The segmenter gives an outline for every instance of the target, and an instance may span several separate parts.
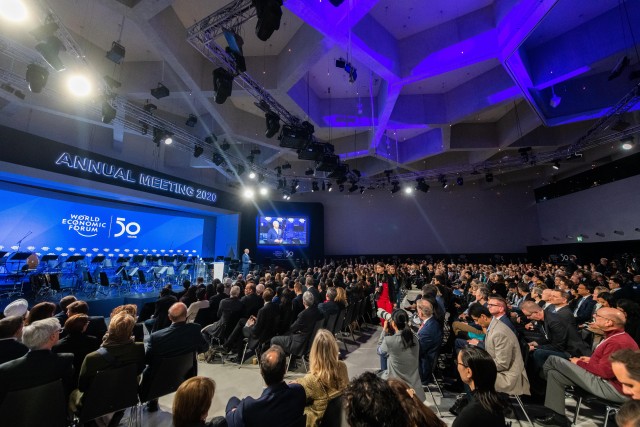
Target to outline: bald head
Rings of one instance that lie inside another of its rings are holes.
[[[613,325],[611,329],[619,329],[624,328],[626,322],[626,318],[624,314],[619,310],[615,308],[603,307],[597,311],[597,316],[601,317],[604,319],[611,321]]]
[[[172,323],[185,322],[187,315],[187,308],[185,304],[180,302],[174,304],[170,307],[168,312],[168,316]]]

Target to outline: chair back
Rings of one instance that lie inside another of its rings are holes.
[[[137,364],[132,363],[120,367],[99,371],[96,375],[89,388],[83,395],[82,402],[82,406],[78,415],[79,423],[82,424],[107,414],[138,405],[137,387],[138,389],[137,370]]]
[[[67,404],[62,379],[32,388],[10,392],[6,393],[5,397],[0,405],[0,419],[3,425],[9,426],[58,427],[65,427],[67,424]]]
[[[346,418],[343,405],[343,400],[342,395],[338,395],[340,396],[335,397],[328,402],[326,409],[322,418],[320,422],[320,427],[337,427],[348,426],[348,423],[346,422]]]
[[[194,355],[192,351],[181,355],[159,359],[153,362],[149,367],[150,371],[149,375],[143,376],[143,380],[140,386],[140,401],[145,402],[158,398],[176,391],[182,382],[192,376],[194,364]]]
[[[338,312],[339,313],[334,313],[328,316],[325,320],[323,324],[324,328],[325,328],[330,331],[333,331],[335,324],[340,313]]]
[[[342,310],[341,309],[337,316],[337,319],[333,328],[332,331],[334,335],[337,334],[342,331],[345,321],[345,309]]]
[[[109,287],[110,285],[108,277],[106,273],[107,272],[101,272],[99,273],[100,285],[104,287]]]

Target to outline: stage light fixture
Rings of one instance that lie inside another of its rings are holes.
[[[240,176],[245,172],[245,168],[244,165],[239,164],[235,167],[237,175]]]
[[[44,24],[28,32],[38,41],[45,41],[49,37],[53,35],[59,28],[58,24],[54,21],[51,15],[47,16]]]
[[[340,184],[338,188],[339,188],[339,192],[343,193],[341,192],[343,192],[345,187],[344,186],[343,184]]]
[[[448,188],[448,185],[447,180],[445,175],[440,175],[438,179],[438,180],[441,184],[443,189],[444,189]]]
[[[67,86],[69,90],[74,96],[81,97],[85,97],[89,95],[92,90],[92,86],[90,80],[84,76],[78,74],[70,76],[67,80]]]
[[[362,186],[360,188],[360,194],[363,194],[365,190],[365,188],[366,187]]]
[[[400,189],[399,183],[398,181],[394,181],[390,184],[392,184],[391,193],[392,194],[394,194],[401,190]]]
[[[295,190],[299,189],[299,181],[298,179],[294,179],[292,182],[292,188],[297,189]]]
[[[21,90],[15,90],[14,95],[18,98],[22,100],[24,100],[26,96],[25,95]]]
[[[332,187],[332,183],[327,183],[327,191],[330,192],[331,192],[333,188]]]
[[[461,186],[465,185],[464,184],[464,180],[463,177],[459,176],[461,177],[457,177],[456,181],[456,185]]]
[[[254,0],[253,3],[256,9],[257,21],[255,31],[258,38],[263,41],[267,41],[275,31],[279,29],[282,15],[281,5],[282,7],[282,0]]]
[[[559,170],[560,168],[560,163],[557,161],[555,161],[552,166],[553,169],[555,170]]]
[[[215,142],[217,142],[217,138],[214,134],[210,134],[212,135],[205,137],[204,142],[210,145],[211,145]]]
[[[265,133],[265,138],[271,138],[279,132],[280,128],[280,119],[278,115],[272,112],[267,112],[265,116],[267,129]]]
[[[620,140],[621,144],[622,142],[621,148],[624,150],[630,150],[634,148],[635,144],[634,138],[633,136],[629,136]]]
[[[360,188],[359,187],[357,184],[353,183],[349,189],[348,188],[349,193],[352,193]]]
[[[268,195],[269,191],[267,187],[261,187],[259,190],[260,195],[263,196],[263,197]]]
[[[274,168],[276,170],[277,176],[278,177],[280,177],[282,174],[282,167],[280,166],[278,166]]]
[[[170,95],[170,90],[160,82],[158,82],[157,87],[150,90],[151,95],[156,99],[160,99],[166,97]]]
[[[220,144],[219,148],[223,151],[228,151],[230,149],[230,145],[226,140],[221,144]]]
[[[102,103],[101,110],[101,121],[106,124],[109,124],[115,119],[116,115],[116,109],[106,100],[105,99]]]
[[[217,104],[223,104],[232,93],[233,80],[233,76],[223,68],[219,67],[214,70],[213,73],[214,99]]]
[[[346,176],[341,176],[337,178],[336,181],[337,184],[342,184],[346,182],[347,180]]]
[[[212,160],[215,165],[218,166],[222,165],[224,163],[224,159],[222,155],[218,153],[214,153],[212,157]]]
[[[405,187],[404,190],[405,194],[412,194],[413,192],[413,188],[409,186]]]
[[[157,109],[157,106],[154,104],[150,103],[147,101],[143,107],[143,108],[148,114],[152,115],[154,111],[158,110]]]
[[[617,118],[616,122],[612,125],[610,129],[614,131],[621,132],[627,129],[631,124],[623,119],[622,116],[618,115]]]
[[[489,172],[490,173],[486,173],[485,178],[486,182],[489,183],[493,182],[493,178],[494,178],[493,174]]]
[[[249,154],[251,155],[247,156],[247,161],[248,159],[249,163],[253,164],[255,161],[255,156],[253,154]]]
[[[255,172],[253,171],[252,170],[249,174],[249,178],[252,179],[256,179],[257,176]]]
[[[111,90],[114,90],[119,88],[123,85],[118,81],[107,75],[105,75],[104,77],[103,75],[103,80]]]
[[[141,124],[141,129],[140,131],[142,135],[146,135],[148,134],[149,126],[147,123],[140,120],[139,121],[140,126]]]
[[[54,36],[50,36],[43,42],[35,46],[35,48],[41,55],[46,62],[55,70],[59,72],[65,70],[65,67],[58,55],[61,50],[64,51],[66,50],[62,42],[58,38]]]
[[[283,164],[282,166],[282,170],[292,169],[291,168],[291,164],[287,162],[288,163]]]
[[[46,86],[49,74],[48,70],[36,64],[31,64],[27,66],[26,79],[29,89],[32,93],[40,93],[44,88]]]
[[[313,168],[307,168],[305,172],[305,175],[309,176],[314,175],[315,172]]]
[[[417,184],[415,189],[422,192],[426,192],[425,193],[429,191],[429,185],[425,183],[425,178],[421,177],[416,179],[417,183]]]
[[[28,16],[28,12],[26,7],[22,0],[18,0],[3,1],[2,7],[0,11],[0,15],[5,19],[15,22],[20,22],[25,20]]]
[[[255,194],[254,190],[250,188],[246,188],[243,192],[243,196],[248,199],[249,199],[253,198]]]
[[[113,62],[117,64],[121,63],[125,56],[125,47],[117,42],[113,40],[111,49],[106,53],[106,58]]]
[[[165,131],[165,134],[163,140],[166,145],[171,145],[173,142],[173,134],[170,132]]]
[[[349,77],[349,81],[350,83],[354,83],[356,81],[357,77],[357,69],[353,66],[354,65],[343,58],[338,58],[335,62],[336,67],[339,68],[343,69],[348,73]]]
[[[198,158],[199,157],[203,154],[204,150],[205,149],[201,146],[195,146],[194,149],[194,153],[193,151],[194,158]]]
[[[312,184],[312,190],[310,191],[315,192],[316,192],[320,190],[319,187],[318,183],[315,181],[313,181]]]
[[[197,117],[193,114],[189,114],[188,118],[185,123],[185,125],[192,128],[196,125],[198,121]]]
[[[153,129],[153,135],[152,139],[155,144],[159,147],[162,140],[164,136],[164,132],[163,130],[159,128],[154,126]]]
[[[312,141],[313,126],[311,126],[311,132],[309,132],[309,128],[301,126],[284,125],[278,139],[280,141],[279,146],[283,148],[288,148],[297,150],[301,150],[308,146]]]
[[[330,0],[330,3],[336,7],[340,6],[344,1],[345,0]]]

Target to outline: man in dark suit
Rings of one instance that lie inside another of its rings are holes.
[[[177,299],[170,287],[165,287],[160,291],[160,295],[158,299],[155,303],[154,313],[150,319],[144,321],[145,326],[150,333],[160,330],[169,326],[170,322],[168,318],[168,310],[177,300]]]
[[[211,296],[209,300],[210,304],[210,309],[213,314],[212,315],[216,318],[212,320],[217,322],[218,318],[217,315],[220,304],[221,301],[229,297],[225,292],[224,293],[225,288],[224,284],[218,281],[216,285],[216,294]]]
[[[281,244],[283,241],[283,233],[281,229],[280,230],[280,225],[278,221],[273,221],[272,226],[268,231],[267,234],[266,238],[268,243],[273,244]]]
[[[76,297],[72,295],[67,295],[62,298],[59,302],[59,306],[61,311],[54,315],[59,320],[60,324],[64,326],[65,323],[68,318],[67,311],[68,306],[73,302],[78,301]]]
[[[255,350],[259,343],[267,342],[275,335],[278,324],[279,309],[278,306],[272,303],[274,291],[268,287],[263,293],[262,297],[264,301],[264,305],[258,312],[256,317],[251,317],[244,322],[240,321],[225,344],[225,346],[238,353],[236,362],[242,360],[242,337],[248,338],[248,352],[251,353]]]
[[[554,309],[549,310],[555,313],[565,322],[570,325],[573,329],[577,329],[576,319],[568,305],[568,295],[566,292],[559,290],[551,290],[550,294],[550,298],[549,302],[554,306]]]
[[[529,343],[529,350],[532,351],[532,367],[535,372],[540,372],[545,362],[552,354],[563,358],[588,356],[590,353],[589,348],[580,337],[577,331],[564,321],[557,314],[550,311],[543,310],[534,302],[524,302],[521,307],[522,312],[529,320],[536,321],[540,324],[540,328],[543,335],[539,341],[534,341]]]
[[[154,374],[161,359],[171,357],[177,356],[189,353],[193,353],[193,368],[190,376],[197,375],[197,367],[196,352],[204,352],[207,348],[207,344],[200,332],[200,325],[193,323],[186,323],[187,313],[187,306],[183,303],[175,303],[169,309],[168,316],[172,323],[169,327],[153,333],[150,335],[145,352],[145,360],[148,366],[143,373],[141,385],[142,390],[149,386],[149,382]],[[157,410],[157,402],[150,401],[147,406],[150,411]]]
[[[303,415],[306,399],[304,389],[298,384],[288,384],[283,381],[286,370],[286,356],[282,348],[274,345],[262,354],[260,366],[260,370],[266,386],[259,398],[248,397],[242,400],[234,396],[228,401],[226,409],[226,419],[229,427],[242,427],[263,426],[267,424],[273,427],[293,425],[296,420],[300,419]]]
[[[246,279],[249,272],[251,260],[250,261],[249,252],[250,252],[248,248],[245,248],[242,257],[242,267],[243,277]]]
[[[635,300],[635,293],[632,286],[624,286],[624,283],[620,277],[614,276],[609,279],[608,285],[610,289],[610,292],[614,298],[615,302],[621,299],[626,299]]]
[[[340,307],[334,301],[337,295],[337,291],[335,287],[330,287],[332,288],[327,289],[326,296],[328,301],[318,304],[318,310],[323,314],[326,319],[333,314],[339,313]]]
[[[248,318],[252,316],[256,316],[258,311],[263,305],[264,303],[261,297],[257,295],[256,290],[256,286],[254,282],[250,280],[245,286],[245,294],[240,300],[244,307],[243,313],[243,317]]]
[[[298,316],[296,320],[291,326],[287,335],[279,336],[274,337],[271,341],[271,345],[277,345],[283,348],[288,354],[297,353],[306,342],[313,330],[316,321],[323,317],[319,310],[314,304],[314,296],[308,291],[303,294],[303,303],[305,308]]]
[[[0,364],[22,357],[27,353],[29,349],[19,341],[21,339],[22,335],[24,319],[19,316],[12,316],[0,320]]]
[[[580,283],[577,288],[577,292],[580,297],[577,302],[573,313],[576,320],[577,325],[581,325],[587,322],[591,322],[593,309],[596,303],[593,299],[590,292],[589,288],[584,283]]]
[[[219,320],[205,328],[203,331],[208,342],[215,338],[219,339],[221,343],[229,337],[234,327],[238,322],[242,316],[245,307],[239,298],[240,292],[240,287],[236,285],[231,287],[230,294],[230,298],[224,299],[220,302],[217,315]]]
[[[0,365],[0,381],[1,393],[30,388],[49,383],[62,378],[67,398],[73,387],[72,380],[74,368],[72,354],[55,354],[50,349],[59,341],[60,326],[59,321],[53,317],[41,320],[36,321],[29,325],[24,327],[22,337],[24,344],[29,348],[29,352],[19,358]]]
[[[432,378],[432,371],[435,361],[438,356],[442,339],[442,329],[440,325],[433,316],[433,305],[426,299],[420,299],[417,303],[418,315],[422,322],[417,334],[419,342],[419,374],[423,385],[428,385]]]

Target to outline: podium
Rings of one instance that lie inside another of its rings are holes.
[[[224,271],[225,263],[223,262],[219,262],[215,261],[217,262],[213,262],[213,279],[218,279],[222,281],[223,281],[224,275]]]

